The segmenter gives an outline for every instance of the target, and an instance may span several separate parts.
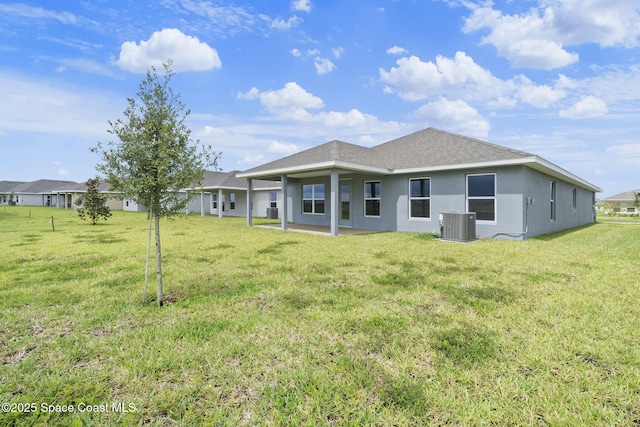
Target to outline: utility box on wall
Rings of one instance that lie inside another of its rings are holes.
[[[441,236],[443,240],[466,242],[472,241],[476,239],[476,213],[474,212],[459,213],[449,212],[440,213]]]

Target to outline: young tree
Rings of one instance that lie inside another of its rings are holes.
[[[112,215],[108,206],[106,206],[107,197],[99,192],[98,187],[100,183],[99,178],[95,177],[86,181],[87,190],[86,195],[82,199],[83,208],[78,209],[79,217],[84,220],[90,219],[93,226],[97,224],[98,220],[103,219],[105,220]]]
[[[97,170],[105,174],[112,190],[119,192],[120,198],[129,198],[148,208],[155,225],[157,302],[160,307],[163,303],[163,290],[161,260],[160,218],[173,216],[183,211],[189,200],[178,190],[201,185],[206,167],[217,166],[218,153],[213,153],[210,146],[198,148],[197,141],[193,141],[190,136],[191,131],[184,122],[190,112],[181,101],[179,94],[175,94],[169,84],[173,75],[170,61],[164,66],[164,74],[160,76],[154,66],[148,71],[137,92],[139,101],[128,97],[128,106],[124,112],[124,117],[108,124],[112,127],[108,132],[116,136],[119,141],[104,144],[100,142],[92,150],[102,157],[103,163],[98,165]]]

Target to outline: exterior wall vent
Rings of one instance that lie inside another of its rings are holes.
[[[474,241],[476,238],[476,213],[474,212],[459,213],[449,212],[440,213],[441,236],[443,240],[462,242]]]

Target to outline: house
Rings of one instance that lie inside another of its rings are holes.
[[[440,232],[440,212],[476,212],[476,232],[478,236],[521,239],[595,222],[595,193],[602,189],[536,155],[432,128],[427,129],[369,148],[335,140],[237,174],[238,178],[246,178],[248,200],[252,198],[252,182],[257,179],[280,182],[283,203],[282,228],[286,230],[288,222],[330,227],[331,235],[338,235],[340,226],[385,231]],[[247,224],[251,225],[251,214],[247,211]]]
[[[8,181],[4,180],[0,182],[0,205],[12,205],[16,204],[14,188],[20,185],[25,184],[25,182],[19,181]]]
[[[82,199],[87,191],[87,187],[86,183],[72,183],[55,188],[52,190],[52,194],[56,200],[59,199],[64,199],[69,200],[66,207],[75,208],[78,202],[81,207]],[[118,199],[115,192],[111,191],[109,185],[101,179],[98,186],[98,191],[107,196],[107,200],[105,204],[112,210],[123,210],[123,201]],[[65,205],[63,204],[58,207],[65,207]]]
[[[47,206],[72,207],[72,199],[70,195],[66,193],[57,191],[57,189],[72,186],[78,186],[77,182],[70,181],[41,179],[36,181],[19,183],[9,188],[9,184],[5,185],[4,183],[10,183],[10,181],[3,181],[1,193],[3,204],[14,204],[20,206]]]
[[[617,213],[630,214],[639,214],[638,208],[636,205],[638,196],[640,198],[640,189],[630,191],[614,195],[604,199],[604,209],[607,214]]]
[[[228,216],[245,216],[247,212],[247,179],[236,177],[237,171],[228,172],[206,171],[202,185],[198,187],[185,189],[190,192],[198,192],[197,196],[191,200],[188,206],[188,211],[198,211],[204,216],[205,212],[219,217]],[[253,185],[253,197],[251,215],[256,217],[267,216],[267,208],[277,218],[277,210],[281,203],[280,186],[272,181],[254,180]]]
[[[201,186],[182,189],[179,191],[189,198],[186,209],[186,213],[199,212],[203,217],[206,213],[220,217],[240,217],[245,216],[247,209],[247,180],[236,176],[237,170],[228,172],[206,171]],[[271,181],[265,181],[255,180],[254,185],[254,199],[252,205],[252,215],[256,217],[267,215],[267,209],[277,209],[280,204],[280,188],[278,184]],[[146,211],[145,207],[130,199],[125,199],[123,209],[131,211]]]

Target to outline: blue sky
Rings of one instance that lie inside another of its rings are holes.
[[[28,181],[42,178],[84,181],[94,175],[98,157],[89,150],[99,141],[110,141],[107,122],[122,117],[127,97],[134,97],[146,70],[172,58],[175,73],[172,86],[192,112],[187,121],[194,137],[222,152],[222,170],[243,170],[334,139],[370,146],[431,126],[536,154],[601,187],[600,198],[640,187],[640,2],[633,0],[548,0],[498,1],[452,0],[285,0],[281,1],[165,0],[143,2],[136,0],[61,1],[0,2],[0,180]]]

